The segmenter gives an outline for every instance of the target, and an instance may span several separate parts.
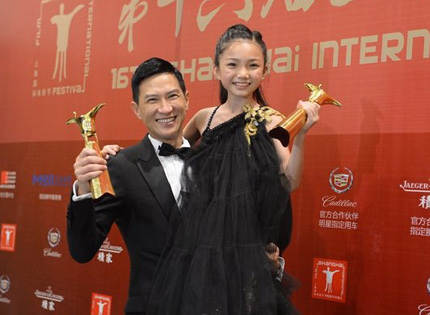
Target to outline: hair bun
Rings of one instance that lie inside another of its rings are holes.
[[[252,34],[255,39],[259,41],[262,41],[263,37],[261,33],[258,31],[254,30],[253,32],[252,30]]]

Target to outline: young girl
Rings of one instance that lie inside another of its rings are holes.
[[[251,32],[245,25],[236,25],[227,29],[216,45],[214,73],[220,84],[220,106],[200,110],[190,121],[183,134],[192,144],[199,140],[185,162],[182,188],[184,192],[181,204],[181,219],[172,224],[170,241],[160,264],[149,303],[148,314],[182,314],[186,315],[217,314],[239,315],[244,314],[290,314],[294,312],[288,298],[279,294],[265,249],[267,244],[273,242],[278,244],[280,232],[284,227],[280,224],[289,205],[289,192],[298,187],[302,171],[303,148],[306,131],[318,120],[319,105],[308,102],[299,102],[298,106],[304,108],[308,116],[307,122],[295,139],[292,152],[282,146],[279,141],[270,138],[267,133],[282,120],[266,103],[259,87],[267,71],[267,50],[260,33],[256,31]]]

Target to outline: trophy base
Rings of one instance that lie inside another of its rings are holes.
[[[269,131],[269,136],[275,139],[278,139],[284,147],[287,147],[289,145],[290,139],[290,133],[285,129],[281,127],[275,127],[275,128]]]

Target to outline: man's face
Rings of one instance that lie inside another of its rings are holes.
[[[172,73],[162,73],[151,77],[141,82],[139,89],[140,93],[139,98],[139,103],[132,102],[132,107],[136,115],[146,126],[151,136],[160,141],[168,143],[178,148],[182,143],[182,126],[188,106],[188,92],[184,95],[177,79]]]

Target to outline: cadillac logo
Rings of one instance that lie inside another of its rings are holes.
[[[329,183],[333,191],[334,191],[339,194],[343,193],[349,190],[351,187],[353,183],[353,175],[351,171],[347,168],[345,167],[342,169],[338,167],[331,172],[329,179]]]
[[[51,228],[48,233],[48,236],[47,236],[49,244],[52,247],[56,247],[60,242],[61,235],[60,231],[56,228]]]
[[[2,275],[0,278],[0,291],[3,295],[4,294],[9,291],[10,285],[10,280],[8,276]]]

